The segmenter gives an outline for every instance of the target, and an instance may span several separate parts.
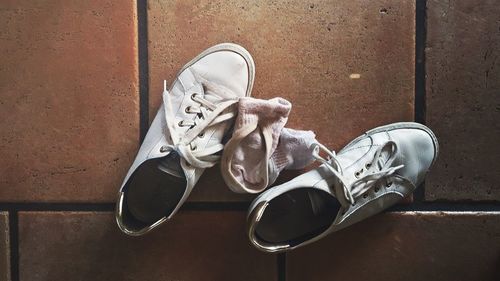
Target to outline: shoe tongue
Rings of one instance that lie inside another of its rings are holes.
[[[171,175],[179,178],[183,178],[185,177],[180,162],[180,157],[177,152],[173,151],[166,156],[160,159],[158,166],[158,169]]]
[[[385,163],[391,156],[391,152],[392,154],[391,148],[387,146],[385,146],[382,150],[380,156],[381,163]]]

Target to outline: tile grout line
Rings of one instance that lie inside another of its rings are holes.
[[[426,124],[426,101],[425,58],[426,30],[426,0],[416,0],[415,25],[415,96],[414,121],[422,124]],[[423,202],[425,199],[425,181],[414,193],[413,197],[415,202]]]
[[[500,211],[500,202],[494,201],[434,201],[432,202],[416,202],[406,205],[396,205],[388,209],[386,212],[401,211],[496,211]],[[38,202],[34,203],[0,203],[0,211],[16,212],[23,211],[38,211],[42,212],[47,211],[63,211],[76,212],[80,211],[97,212],[112,212],[115,208],[115,203],[45,203]],[[181,207],[181,211],[247,211],[251,202],[187,202]]]
[[[437,201],[433,202],[415,202],[411,204],[407,205],[396,205],[391,207],[383,212],[397,212],[406,211],[410,212],[415,211],[430,211],[457,212],[500,212],[500,202],[476,202],[458,201],[454,202]]]
[[[115,205],[114,203],[50,203],[34,202],[32,203],[0,203],[0,210],[3,211],[15,212],[24,211],[97,211],[114,211]]]
[[[19,239],[18,232],[19,234],[18,211],[16,210],[11,210],[7,213],[9,213],[9,236],[10,258],[10,271],[11,281],[20,281],[19,274]]]
[[[138,44],[137,48],[138,56],[139,102],[140,106],[139,111],[139,127],[140,131],[139,142],[141,144],[147,132],[149,125],[149,76],[148,53],[148,39],[147,16],[147,0],[137,0],[137,28]]]
[[[285,253],[281,253],[277,254],[277,280],[280,281],[286,281],[286,251]]]
[[[426,0],[417,0],[416,3],[415,30],[415,115],[414,117],[416,122],[424,124],[426,123],[426,98],[425,59],[426,30],[426,8]]]

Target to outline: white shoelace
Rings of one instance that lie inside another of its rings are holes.
[[[342,205],[346,206],[349,204],[354,205],[357,198],[373,188],[377,188],[381,183],[381,179],[387,179],[398,170],[404,167],[404,165],[392,166],[394,161],[396,158],[398,149],[396,143],[392,141],[389,141],[377,149],[372,160],[366,164],[361,170],[356,172],[355,175],[358,179],[347,185],[341,166],[334,151],[331,151],[323,145],[318,143],[314,145],[313,157],[324,165],[339,179],[340,185],[334,185],[334,191],[337,198]],[[389,156],[387,160],[382,159],[382,153],[384,149],[390,149]],[[328,156],[328,159],[323,158],[319,153],[322,149]],[[390,186],[393,182],[386,181],[385,185]]]
[[[162,151],[174,150],[190,165],[197,168],[208,168],[213,166],[219,161],[220,156],[215,154],[223,149],[224,145],[221,143],[214,144],[199,150],[196,144],[196,139],[204,138],[204,131],[208,128],[232,119],[236,116],[236,109],[231,107],[237,102],[237,99],[229,99],[211,92],[208,94],[221,102],[216,104],[208,100],[200,93],[191,95],[191,99],[199,104],[198,106],[189,106],[184,109],[186,113],[198,115],[194,120],[182,120],[177,124],[173,124],[174,117],[172,107],[172,102],[166,84],[164,80],[163,102],[165,107],[166,123],[172,139],[173,145],[167,145],[162,147]],[[176,125],[180,127],[190,127],[185,134],[181,134],[176,128]],[[205,94],[207,96],[208,90]]]

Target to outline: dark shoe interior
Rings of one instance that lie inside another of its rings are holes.
[[[133,174],[124,189],[125,197],[123,209],[124,211],[124,222],[135,227],[140,228],[147,226],[170,214],[174,209],[183,195],[186,187],[186,179],[173,176],[158,169],[159,162],[162,158],[149,160],[143,163]]]
[[[269,243],[276,244],[281,244],[285,243],[293,246],[310,239],[325,231],[332,223],[336,217],[340,207],[340,205],[336,198],[322,190],[310,188],[298,188],[283,194],[271,200],[265,210],[255,230],[258,238]]]

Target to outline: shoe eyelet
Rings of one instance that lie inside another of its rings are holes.
[[[365,166],[366,169],[369,169],[371,167],[371,163],[366,163]]]
[[[194,101],[197,95],[197,93],[194,93],[191,95],[191,99]]]
[[[195,146],[192,146],[190,145],[191,150],[193,151],[197,149],[197,148],[196,144]]]
[[[365,193],[363,196],[364,199],[365,197],[365,200],[368,196],[369,195]]]
[[[203,132],[199,134],[198,135],[199,138],[203,138],[205,135],[205,133]]]
[[[178,126],[181,127],[183,126],[183,121],[179,121]]]
[[[189,106],[188,105],[185,109],[185,113],[192,113],[190,111],[191,107]]]
[[[364,169],[360,169],[362,170],[356,172],[355,175],[356,178],[359,178],[362,173],[363,173]]]
[[[393,183],[392,182],[388,182],[386,185],[386,189],[387,188],[391,187]]]
[[[376,194],[379,190],[379,188],[377,187],[376,188],[375,186],[374,191]]]
[[[160,149],[161,154],[162,153],[167,151],[168,148],[165,146],[161,146]]]

